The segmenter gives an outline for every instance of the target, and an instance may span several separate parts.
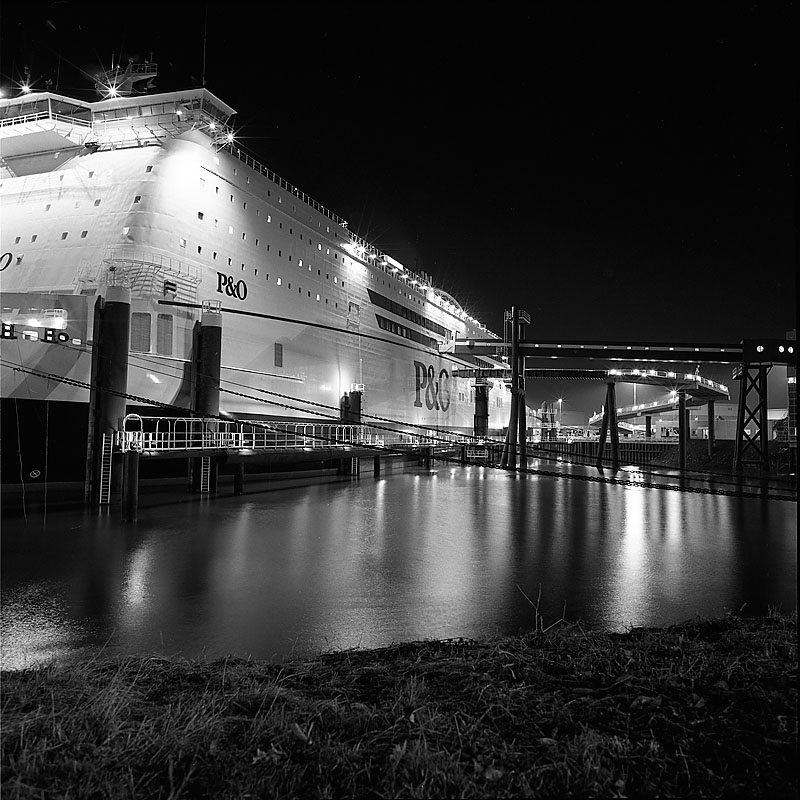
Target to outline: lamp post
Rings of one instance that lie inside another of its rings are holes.
[[[560,397],[558,400],[558,434],[560,437],[561,430],[562,414],[562,410],[563,398]]]

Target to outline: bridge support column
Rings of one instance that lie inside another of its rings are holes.
[[[195,351],[195,398],[194,409],[197,416],[219,416],[219,410],[222,336],[222,313],[217,310],[203,308],[201,322],[198,330]]]
[[[652,416],[647,414],[645,418],[646,428],[646,438],[648,439],[652,438]]]
[[[741,380],[737,418],[737,426],[734,456],[734,470],[740,473],[746,465],[757,465],[762,475],[769,475],[768,424],[767,374],[771,366],[764,363],[752,365],[746,362],[733,374]],[[756,457],[752,460],[745,457],[752,448]],[[750,424],[756,429],[750,434]]]
[[[195,376],[194,411],[197,417],[219,417],[222,333],[222,315],[220,310],[204,305],[200,323],[196,328],[194,347],[194,370]],[[195,458],[191,460],[192,478],[192,485],[195,491],[199,491],[202,460]],[[211,465],[209,491],[215,492],[217,487],[217,462],[212,458]],[[217,424],[212,423],[211,434]]]
[[[474,400],[475,406],[473,432],[474,436],[483,438],[488,436],[488,420],[489,416],[488,407],[488,386],[484,380],[476,379],[475,388],[475,396]]]
[[[244,478],[245,468],[243,462],[235,465],[233,477],[233,492],[235,496],[240,496],[244,494]]]
[[[708,455],[710,459],[712,457],[715,449],[715,404],[713,399],[708,401],[707,405],[708,423]]]
[[[381,473],[381,466],[380,457],[381,456],[377,455],[373,457],[373,474],[375,478],[380,477]]]
[[[678,391],[679,409],[679,466],[681,470],[685,469],[686,464],[687,444],[689,433],[688,421],[686,403],[686,392],[682,390]]]
[[[519,453],[519,465],[521,469],[527,469],[528,464],[527,457],[527,421],[525,393],[525,380],[524,357],[520,356],[519,394],[517,400],[518,411],[517,415],[518,433],[517,437]]]
[[[615,381],[607,381],[607,391],[600,436],[598,444],[598,452],[596,466],[602,469],[606,441],[610,428],[611,440],[611,453],[612,469],[619,470],[619,433],[616,409],[615,388]]]
[[[100,489],[102,466],[102,448],[103,434],[113,437],[126,413],[128,362],[130,335],[130,289],[122,286],[108,286],[105,297],[98,298],[94,310],[93,338],[95,343],[92,353],[89,430],[86,467],[85,502],[95,505],[100,502]],[[116,453],[112,462],[111,481],[111,494],[118,494],[122,489],[121,455]]]
[[[510,323],[511,353],[511,368],[512,372],[511,389],[512,396],[509,421],[501,466],[517,469],[517,454],[524,454],[525,441],[526,419],[524,404],[524,370],[520,370],[520,355],[519,344],[524,324],[530,322],[530,317],[528,313],[513,306],[510,311],[505,311],[504,318],[507,327]],[[507,333],[504,341],[508,341]],[[520,440],[520,430],[523,434]]]
[[[124,464],[124,479],[122,505],[122,521],[133,522],[138,522],[138,486],[139,452],[132,449],[125,452],[123,460]]]

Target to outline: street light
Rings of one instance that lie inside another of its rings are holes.
[[[560,432],[562,416],[562,410],[563,398],[560,397],[558,400],[558,424],[559,432]]]

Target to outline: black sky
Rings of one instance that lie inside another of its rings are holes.
[[[408,266],[424,270],[490,327],[501,331],[503,310],[517,304],[534,318],[529,333],[542,338],[734,342],[754,336],[781,337],[796,324],[797,221],[794,200],[797,68],[791,3],[659,4],[561,3],[490,7],[452,4],[103,4],[68,2],[3,4],[2,65],[4,86],[28,64],[35,79],[53,78],[63,92],[92,89],[74,67],[152,53],[160,65],[159,90],[201,83],[236,109],[239,141],[256,158],[347,220],[358,233]]]

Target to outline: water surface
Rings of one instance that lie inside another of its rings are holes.
[[[662,625],[730,611],[763,614],[771,607],[796,608],[797,564],[796,503],[605,484],[536,475],[520,476],[483,467],[437,466],[433,475],[425,472],[296,486],[247,484],[245,497],[233,497],[225,486],[215,498],[142,488],[138,524],[120,522],[118,509],[102,515],[82,510],[4,516],[2,536],[2,666],[11,668],[95,652],[222,657],[230,654],[265,659],[343,648],[384,646],[396,641],[518,633],[535,627],[537,601],[545,625],[564,617],[616,631],[632,626]]]

